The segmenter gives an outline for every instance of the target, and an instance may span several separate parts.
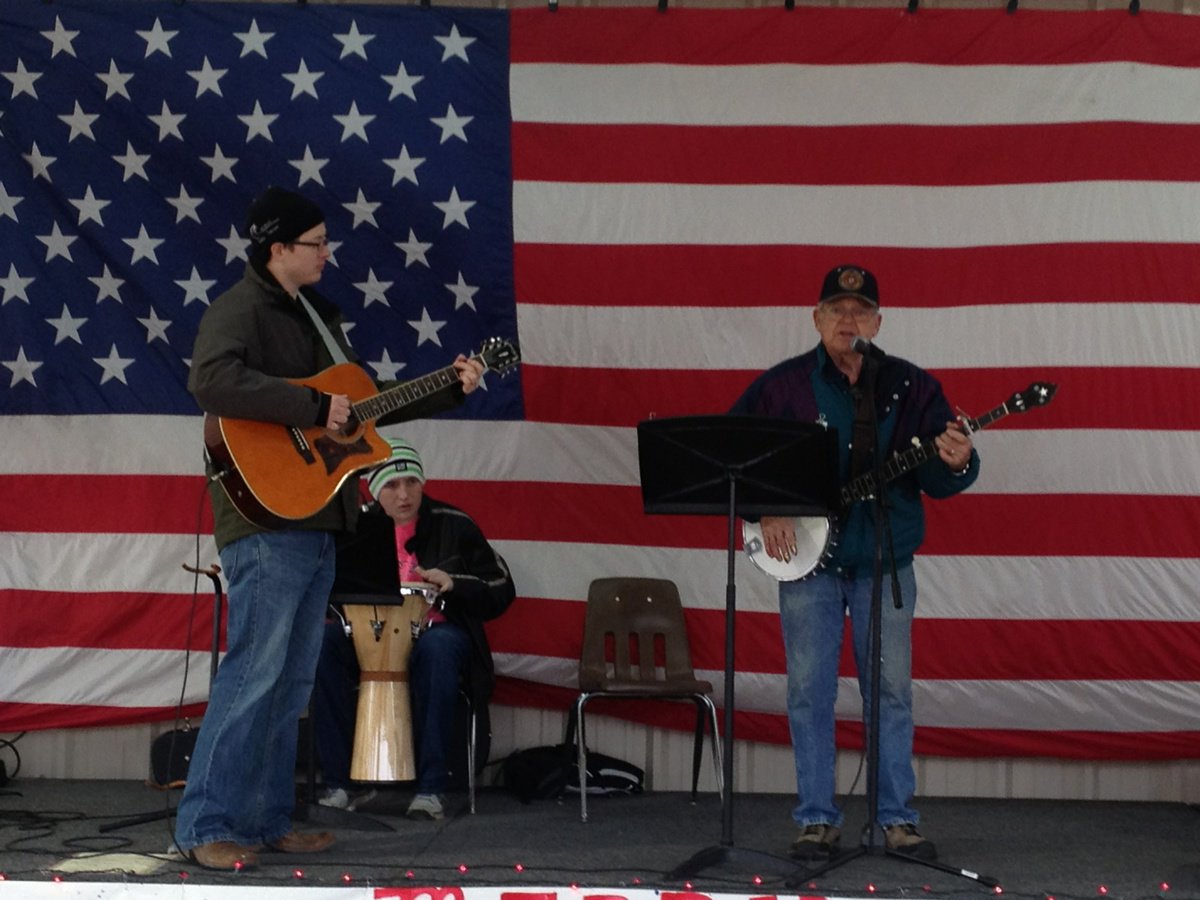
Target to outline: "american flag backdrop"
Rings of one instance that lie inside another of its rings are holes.
[[[323,205],[337,246],[320,288],[344,307],[357,352],[383,378],[424,374],[494,333],[517,340],[524,360],[516,375],[489,381],[454,417],[407,424],[401,431],[423,450],[432,494],[469,509],[511,564],[521,599],[491,628],[504,703],[561,705],[571,692],[589,580],[615,574],[670,576],[685,595],[697,667],[720,686],[724,652],[725,523],[721,518],[642,514],[635,427],[641,419],[724,411],[757,372],[816,343],[809,310],[827,268],[856,261],[877,273],[884,307],[880,346],[934,370],[953,403],[974,417],[1037,380],[1060,384],[1054,402],[978,435],[984,474],[967,494],[930,505],[914,637],[918,752],[1142,759],[1195,757],[1200,751],[1200,37],[1200,19],[1156,13],[869,9],[582,9],[499,11],[271,4],[0,3],[0,624],[0,731],[169,719],[182,690],[185,646],[207,650],[209,600],[180,568],[209,524],[202,496],[199,413],[183,388],[193,336],[204,305],[239,276],[246,252],[240,226],[247,201],[268,182],[303,191]],[[738,737],[787,742],[774,582],[738,559]],[[844,744],[860,740],[852,667],[845,654],[839,710]],[[193,667],[183,701],[194,711],[205,697],[203,670]],[[202,535],[200,562],[216,558]]]

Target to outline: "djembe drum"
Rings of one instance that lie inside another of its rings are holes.
[[[408,663],[414,642],[427,619],[430,604],[437,591],[431,584],[403,584],[398,597],[371,598],[371,603],[353,603],[343,605],[361,671],[350,779],[357,781],[408,781],[416,778],[411,704],[408,681]]]

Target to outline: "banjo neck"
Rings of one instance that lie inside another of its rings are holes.
[[[882,465],[853,479],[841,488],[840,497],[843,508],[848,507],[854,503],[874,497],[881,487],[936,456],[937,450],[935,439],[921,443],[914,436],[913,447],[895,454]],[[964,429],[968,434],[981,430],[1015,411],[1024,412],[1025,403],[1019,394],[976,418],[965,417],[961,419]],[[1010,402],[1021,407],[1015,410],[1010,407]]]

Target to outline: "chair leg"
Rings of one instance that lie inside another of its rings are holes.
[[[472,815],[476,813],[476,757],[477,719],[473,704],[470,710],[467,756],[468,776],[469,810]]]
[[[694,731],[693,754],[692,789],[691,795],[693,803],[697,801],[699,772],[703,751],[705,724],[705,707],[702,695],[694,695],[693,700],[696,710],[696,721]]]
[[[581,821],[587,823],[587,786],[585,717],[584,708],[588,698],[588,694],[581,694],[575,704],[574,713],[577,726],[577,762],[581,804]]]
[[[578,715],[576,705],[572,705],[568,712],[568,714],[563,741],[563,745],[568,747],[575,743],[576,726]]]
[[[714,767],[716,779],[717,791],[724,803],[724,795],[723,754],[721,746],[717,711],[715,705],[709,696],[703,696],[703,701],[708,708]]]

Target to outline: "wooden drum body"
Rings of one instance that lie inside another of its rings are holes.
[[[344,606],[361,672],[350,778],[357,781],[409,781],[416,779],[412,716],[408,677],[408,664],[416,634],[424,622],[430,608],[420,592],[407,593],[386,603],[348,604]]]

